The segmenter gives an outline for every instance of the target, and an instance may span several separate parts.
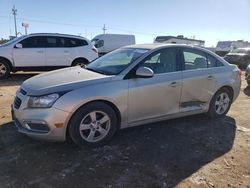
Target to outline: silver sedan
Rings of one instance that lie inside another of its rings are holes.
[[[203,113],[214,118],[224,117],[233,102],[239,94],[241,85],[240,72],[235,65],[231,65],[215,54],[202,48],[183,45],[157,44],[135,45],[122,48],[105,55],[94,61],[84,68],[80,67],[73,67],[50,72],[36,76],[24,82],[18,91],[12,107],[12,113],[15,124],[20,132],[35,138],[60,141],[65,141],[67,133],[76,144],[94,146],[103,144],[107,141],[120,129],[168,119]]]

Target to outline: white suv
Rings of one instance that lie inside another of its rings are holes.
[[[50,70],[64,67],[87,64],[98,57],[98,51],[91,43],[88,39],[82,37],[70,35],[62,34],[58,34],[38,33],[19,37],[4,44],[0,48],[0,80],[9,76],[10,72],[23,71],[37,71]]]

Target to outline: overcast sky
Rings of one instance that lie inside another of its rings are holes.
[[[24,29],[21,25],[22,22],[29,22],[28,32],[51,32],[72,34],[84,36],[90,39],[98,34],[103,33],[102,27],[106,23],[107,33],[127,33],[136,35],[136,43],[150,43],[158,35],[183,35],[186,37],[193,37],[206,41],[205,46],[215,46],[218,40],[239,40],[241,39],[250,41],[250,0],[160,0],[69,0],[44,0],[40,1],[30,0],[0,0],[0,38],[7,38],[10,34],[14,35],[14,22],[11,10],[14,4],[17,10],[17,28],[19,32],[24,33]]]

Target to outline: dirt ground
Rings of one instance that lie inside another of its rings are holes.
[[[109,144],[103,147],[92,149],[81,149],[77,147],[70,141],[62,143],[52,143],[33,140],[18,133],[11,119],[10,106],[16,91],[22,82],[35,74],[15,74],[10,79],[0,82],[0,188],[11,187],[47,187],[101,187],[111,188],[120,187],[146,187],[150,188],[163,187],[250,187],[250,118],[249,114],[250,106],[250,90],[242,76],[242,86],[240,96],[232,106],[227,116],[223,119],[211,120],[202,115],[176,119],[119,131]]]

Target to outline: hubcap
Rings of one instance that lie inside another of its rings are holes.
[[[0,77],[5,75],[7,70],[5,65],[2,63],[0,63]]]
[[[230,99],[227,93],[221,93],[221,94],[217,96],[217,98],[215,102],[215,110],[217,114],[221,114],[225,113],[228,109],[230,103]]]
[[[110,129],[110,124],[111,122],[109,116],[105,113],[101,111],[93,111],[86,115],[82,120],[79,127],[80,134],[82,138],[88,142],[96,142],[102,140],[108,133]]]
[[[84,67],[85,66],[84,63],[80,63],[80,62],[75,65],[77,66]]]

